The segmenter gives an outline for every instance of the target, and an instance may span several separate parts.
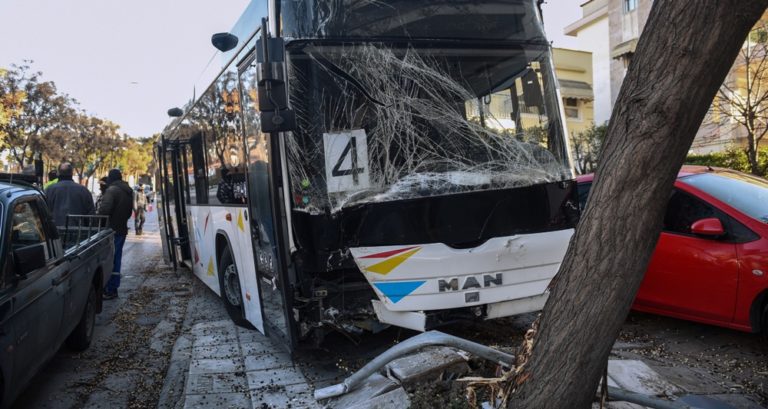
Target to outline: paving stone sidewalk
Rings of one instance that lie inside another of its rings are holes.
[[[425,381],[448,371],[458,376],[467,372],[467,355],[451,348],[427,348],[417,353],[393,361],[380,372],[373,375],[358,388],[345,395],[318,403],[313,398],[314,388],[328,386],[341,381],[343,377],[333,371],[323,371],[317,362],[301,366],[295,365],[288,354],[277,347],[265,336],[256,331],[240,328],[227,319],[194,324],[191,329],[192,345],[184,391],[184,408],[226,408],[293,409],[300,408],[397,409],[411,406],[406,385]],[[678,369],[673,373],[660,366],[661,374],[640,360],[626,359],[611,359],[609,363],[609,384],[631,391],[648,395],[677,399],[696,406],[725,408],[754,409],[761,407],[747,396],[727,393],[712,383],[691,387],[691,383],[706,383],[704,378]],[[610,409],[636,409],[642,406],[621,402],[611,402]]]
[[[288,354],[278,349],[268,338],[254,330],[249,330],[238,327],[228,320],[198,323],[192,327],[193,340],[190,364],[184,392],[184,408],[268,408],[272,409],[293,408],[320,408],[313,399],[312,392],[303,374],[295,367]]]

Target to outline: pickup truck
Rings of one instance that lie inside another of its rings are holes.
[[[0,282],[0,408],[8,407],[24,387],[63,344],[76,351],[84,350],[90,345],[94,330],[95,316],[102,308],[102,289],[111,272],[114,254],[113,231],[107,227],[107,217],[68,215],[66,227],[55,226],[43,193],[35,187],[33,178],[15,175],[0,174]]]

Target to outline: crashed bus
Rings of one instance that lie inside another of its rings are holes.
[[[485,320],[539,310],[546,300],[548,283],[558,270],[579,214],[558,86],[537,0],[460,1],[456,0],[272,0],[252,2],[231,32],[213,36],[222,64],[165,130],[157,144],[159,206],[165,254],[170,261],[187,267],[221,298],[230,316],[239,325],[252,326],[292,349],[302,342],[318,342],[331,330],[354,336],[393,325],[421,331],[459,320]]]

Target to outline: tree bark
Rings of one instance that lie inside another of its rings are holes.
[[[523,382],[511,399],[509,408],[588,408],[593,400],[611,348],[636,294],[661,231],[663,214],[675,179],[700,124],[751,28],[768,6],[768,0],[700,0],[694,1],[656,0],[621,89],[610,122],[599,166],[587,206],[558,274],[551,284],[551,294],[541,317],[530,358],[516,381]]]

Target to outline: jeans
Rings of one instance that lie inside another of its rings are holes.
[[[114,258],[113,270],[105,288],[105,293],[109,294],[116,293],[120,285],[121,277],[120,273],[121,269],[121,263],[123,247],[126,239],[126,235],[114,235],[114,245],[115,249]]]
[[[135,210],[134,224],[135,230],[137,234],[142,231],[143,225],[145,221],[145,211],[143,208],[139,208]]]

